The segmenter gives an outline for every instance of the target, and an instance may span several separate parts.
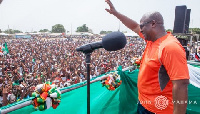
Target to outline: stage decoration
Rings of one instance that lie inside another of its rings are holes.
[[[195,53],[194,55],[194,59],[196,62],[200,62],[200,53]]]
[[[140,67],[141,62],[141,58],[135,58],[135,57],[131,60],[133,60],[133,65],[136,66],[137,69],[141,68]]]
[[[48,82],[44,84],[40,84],[36,86],[35,90],[32,94],[32,98],[33,96],[34,98],[32,101],[32,103],[35,109],[42,111],[46,109],[49,109],[52,105],[53,109],[56,109],[59,104],[60,104],[61,98],[61,93],[59,89],[57,88],[56,88],[55,84],[50,85],[50,83]]]
[[[107,78],[105,80],[101,80],[103,81],[101,82],[103,87],[105,86],[107,89],[112,91],[119,87],[121,85],[122,81],[120,79],[120,75],[116,73],[118,72],[112,72],[110,73],[109,73]]]

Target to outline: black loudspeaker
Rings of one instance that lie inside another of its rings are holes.
[[[190,19],[190,15],[191,9],[187,9],[186,17],[185,24],[185,31],[183,32],[188,33],[189,31],[189,27]]]
[[[186,18],[187,8],[184,4],[183,6],[176,6],[175,11],[175,17],[174,26],[173,33],[184,33],[185,29],[185,22]]]

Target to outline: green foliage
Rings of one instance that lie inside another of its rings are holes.
[[[199,34],[200,34],[200,28],[189,28],[190,33]]]
[[[14,32],[12,29],[8,29],[4,31],[4,33],[11,34],[15,33]]]
[[[89,30],[89,28],[85,25],[87,24],[83,24],[82,26],[77,27],[76,33],[77,32],[88,32]]]
[[[16,33],[22,33],[22,31],[17,30],[13,30],[15,34]]]
[[[173,30],[169,29],[167,29],[166,32],[169,32],[173,33]]]
[[[52,33],[64,33],[66,31],[63,25],[61,24],[57,24],[53,26],[52,27]]]
[[[0,28],[0,33],[2,33],[1,29]]]
[[[3,32],[9,34],[22,33],[22,31],[16,30],[8,29]]]
[[[189,33],[200,34],[200,28],[189,28]],[[169,29],[165,30],[168,31],[170,31],[172,34],[173,30]]]
[[[49,30],[47,29],[42,29],[38,32],[49,32]]]
[[[100,31],[100,34],[107,34],[113,32],[111,31]]]

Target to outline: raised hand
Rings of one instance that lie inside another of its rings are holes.
[[[105,2],[109,5],[110,9],[105,9],[105,10],[116,17],[127,27],[139,35],[140,33],[140,29],[139,24],[135,21],[124,15],[117,11],[114,6],[110,0],[105,0]]]
[[[5,84],[3,84],[3,94],[7,94],[8,92],[8,86]]]
[[[106,9],[108,8],[104,9],[111,14],[113,14],[117,12],[114,6],[110,0],[105,0],[105,2],[109,5],[110,9]]]

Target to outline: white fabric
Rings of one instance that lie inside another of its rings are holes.
[[[64,81],[66,81],[66,77],[62,77],[60,78]]]
[[[52,105],[52,99],[49,97],[46,98],[46,104],[48,110]]]
[[[66,82],[65,81],[64,86],[69,87],[67,86],[71,86],[72,85],[68,82]]]
[[[196,87],[200,88],[200,68],[198,68],[188,64],[189,73],[190,77],[190,84],[194,85]]]

